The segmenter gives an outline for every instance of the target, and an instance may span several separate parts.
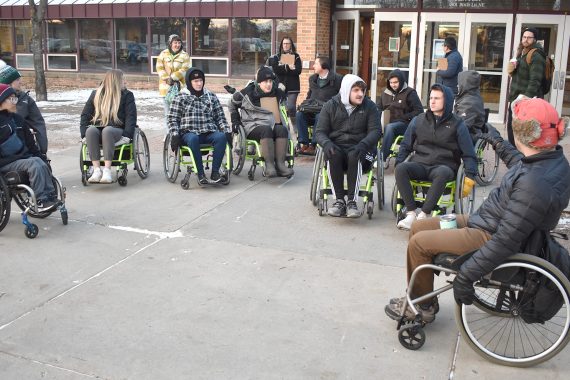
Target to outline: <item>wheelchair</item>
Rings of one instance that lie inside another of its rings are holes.
[[[497,364],[516,367],[530,367],[549,360],[563,350],[570,339],[570,282],[560,270],[548,261],[532,255],[518,253],[510,257],[490,273],[474,283],[475,299],[472,305],[455,304],[455,318],[458,329],[471,348],[483,357]],[[443,253],[434,257],[433,263],[418,266],[411,275],[403,311],[408,305],[416,316],[412,321],[403,315],[397,325],[399,342],[407,349],[416,350],[422,347],[426,340],[424,324],[415,304],[429,300],[452,288],[452,281],[446,280],[447,284],[426,295],[411,300],[410,293],[418,272],[428,269],[433,270],[435,274],[443,273],[447,276],[457,274],[462,264],[471,254],[460,256]],[[552,302],[545,306],[534,302],[544,297],[544,293],[539,293],[539,289],[548,289]]]
[[[404,136],[402,135],[398,135],[394,140],[393,144],[392,144],[390,149],[392,153],[387,157],[386,162],[389,165],[390,160],[396,158],[398,154],[399,148],[400,145],[404,138]]]
[[[21,210],[21,218],[25,228],[24,232],[26,237],[32,239],[38,236],[39,230],[38,226],[30,221],[28,217],[42,219],[47,217],[57,210],[59,210],[63,225],[68,225],[68,213],[65,206],[66,188],[62,186],[61,181],[52,175],[52,182],[56,192],[57,201],[54,205],[44,208],[39,207],[34,190],[31,187],[27,173],[23,171],[10,171],[0,177],[0,232],[9,221],[10,213],[10,203],[12,198]]]
[[[128,182],[127,178],[128,170],[128,165],[134,164],[134,168],[141,179],[147,179],[150,168],[150,154],[148,142],[145,133],[136,125],[133,137],[130,143],[115,146],[114,154],[111,165],[116,168],[117,174],[117,181],[121,187],[127,186]],[[82,176],[82,182],[85,187],[88,183],[88,179],[92,172],[92,163],[89,157],[89,154],[86,143],[82,143],[80,151],[80,169]],[[101,160],[101,165],[104,166],[104,156]]]
[[[234,155],[232,158],[233,164],[233,174],[239,175],[244,168],[246,159],[252,162],[247,175],[249,180],[252,181],[255,179],[255,173],[257,166],[262,166],[262,175],[265,176],[265,170],[264,159],[262,155],[260,143],[256,140],[248,139],[244,127],[240,125],[238,129],[233,131],[234,134],[232,151]],[[292,168],[294,164],[295,148],[293,143],[289,137],[286,159],[288,167]],[[279,104],[279,112],[282,120],[289,120],[288,118],[285,104]]]
[[[313,166],[312,177],[310,189],[310,201],[318,208],[319,216],[323,216],[327,212],[329,195],[332,195],[332,185],[328,176],[327,165],[322,148],[318,144]],[[381,160],[381,152],[378,150],[374,161],[371,168],[368,172],[364,173],[366,180],[360,187],[358,194],[363,200],[363,204],[362,213],[366,212],[370,220],[374,210],[374,197],[373,190],[375,183],[377,188],[378,206],[382,210],[384,203],[384,189],[383,166]]]
[[[492,145],[480,137],[475,143],[474,149],[476,154],[478,171],[475,180],[481,186],[486,186],[492,183],[497,175],[499,164],[499,154],[493,149]]]
[[[171,149],[170,144],[172,135],[170,131],[165,138],[163,149],[163,168],[166,179],[171,183],[175,183],[180,172],[182,165],[186,167],[186,172],[180,184],[184,190],[188,190],[190,186],[189,182],[192,173],[197,176],[198,172],[196,166],[194,156],[188,146],[182,145],[175,152]],[[222,180],[219,184],[226,185],[230,184],[231,166],[232,164],[230,147],[227,143],[224,157],[221,168],[221,174]],[[208,170],[213,160],[213,146],[204,144],[199,147],[202,155],[207,157],[203,161],[204,169]]]
[[[461,164],[458,170],[455,180],[447,182],[443,193],[440,197],[432,213],[432,216],[449,213],[462,214],[471,214],[474,210],[475,197],[476,187],[473,188],[470,194],[466,198],[462,197],[465,174],[463,164]],[[421,208],[426,199],[431,182],[427,181],[421,181],[413,180],[411,181],[415,202],[416,200],[416,208]],[[397,220],[397,223],[405,217],[407,210],[395,182],[393,189],[391,200],[391,206],[393,213]]]

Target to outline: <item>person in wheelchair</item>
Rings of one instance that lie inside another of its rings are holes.
[[[452,113],[453,101],[453,93],[449,88],[440,84],[433,84],[430,91],[430,106],[428,111],[415,117],[411,122],[405,134],[396,160],[395,175],[396,184],[405,204],[407,211],[406,217],[396,224],[399,229],[409,230],[416,219],[424,219],[430,215],[444,191],[447,182],[454,180],[462,158],[465,169],[464,197],[470,193],[475,183],[474,179],[477,172],[477,163],[473,144],[470,137],[469,132],[462,119]],[[432,182],[420,213],[416,217],[416,205],[410,180],[423,180]],[[408,161],[404,162],[412,152],[416,153]]]
[[[343,76],[331,71],[330,59],[327,57],[316,57],[313,68],[315,73],[309,77],[309,89],[306,98],[301,104],[296,114],[296,124],[298,135],[298,154],[315,155],[316,141],[315,133],[313,132],[312,141],[309,141],[308,125],[317,126],[319,114],[323,104],[339,92]],[[308,103],[316,109],[311,112],[303,109],[303,105]]]
[[[221,105],[216,95],[205,88],[205,76],[203,71],[197,68],[190,68],[186,73],[185,81],[186,87],[173,100],[167,118],[168,126],[171,133],[171,149],[176,152],[180,145],[187,145],[192,152],[198,174],[198,181],[200,185],[223,182],[224,178],[220,171],[227,144],[226,133],[232,132],[227,122]],[[208,144],[213,146],[213,160],[210,180],[205,176],[200,146],[202,144]]]
[[[348,74],[343,77],[339,94],[335,96],[324,105],[320,115],[316,130],[317,143],[322,147],[328,164],[329,175],[331,179],[333,195],[336,200],[328,210],[329,215],[337,217],[346,215],[351,218],[360,218],[361,213],[357,205],[359,185],[362,173],[370,170],[376,151],[378,142],[382,136],[379,111],[374,102],[365,96],[366,84],[359,76]],[[344,189],[344,175],[346,171],[348,188]]]
[[[47,157],[41,153],[30,130],[21,116],[16,113],[18,98],[13,88],[5,84],[0,84],[0,173],[5,174],[12,171],[21,172],[26,172],[29,178],[30,185],[35,194],[38,208],[50,208],[58,202],[56,191],[53,184],[51,170],[47,163]]]
[[[288,167],[285,161],[288,147],[288,130],[287,126],[276,120],[272,112],[261,107],[262,98],[269,97],[276,97],[278,102],[284,101],[287,97],[286,93],[277,86],[276,77],[271,68],[263,65],[256,74],[256,81],[250,83],[243,89],[233,94],[228,105],[234,130],[242,124],[248,139],[260,141],[262,154],[265,164],[265,176],[270,177],[280,176],[285,177],[291,177],[294,173],[293,169]]]
[[[17,108],[17,112],[26,122],[32,130],[36,132],[36,137],[41,153],[46,154],[48,149],[48,139],[45,121],[35,101],[29,96],[29,92],[23,92],[21,84],[21,74],[12,66],[6,65],[0,69],[0,83],[10,85],[15,91],[18,99]]]
[[[470,70],[458,73],[458,93],[455,99],[454,109],[454,113],[463,119],[468,129],[474,145],[484,131],[486,121],[484,103],[480,93],[481,76],[477,71]]]
[[[411,120],[416,116],[424,112],[420,99],[416,91],[407,84],[403,73],[400,69],[396,69],[389,73],[387,81],[387,87],[383,92],[377,105],[381,112],[389,111],[389,122],[384,128],[382,148],[383,159],[385,163],[385,168],[388,168],[389,158],[392,153],[391,148],[397,136],[404,135]]]
[[[513,128],[517,150],[508,141],[504,141],[493,127],[484,137],[496,150],[509,169],[503,178],[500,186],[492,190],[477,211],[470,215],[457,215],[457,229],[440,229],[439,217],[414,222],[411,230],[407,251],[407,265],[408,283],[411,274],[419,265],[430,263],[437,254],[444,253],[463,255],[474,251],[473,255],[464,262],[453,282],[454,297],[458,303],[471,304],[475,296],[473,283],[490,272],[512,255],[520,251],[535,230],[549,231],[556,227],[562,212],[567,206],[570,199],[570,166],[558,141],[562,138],[569,123],[569,118],[559,118],[555,108],[544,100],[536,98],[526,98],[513,104]],[[414,299],[433,291],[433,270],[422,270],[417,275],[411,292]],[[404,299],[394,297],[385,308],[386,313],[391,319],[414,318],[410,309],[403,310]],[[419,310],[424,322],[432,322],[439,308],[435,298],[419,305]]]
[[[99,87],[92,92],[81,113],[80,132],[82,140],[87,146],[93,167],[93,174],[88,178],[88,183],[101,183],[108,184],[113,182],[111,167],[114,154],[115,146],[129,143],[133,137],[137,121],[137,110],[133,93],[126,88],[126,82],[122,71],[113,69],[108,71]],[[101,156],[100,150],[101,143],[103,150],[104,166],[101,170],[100,163]]]

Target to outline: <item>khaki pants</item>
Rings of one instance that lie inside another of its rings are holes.
[[[434,256],[440,253],[449,253],[458,255],[462,255],[478,249],[486,243],[492,236],[488,233],[479,229],[466,227],[468,218],[468,215],[457,215],[457,229],[440,229],[439,217],[429,218],[414,222],[410,231],[407,253],[407,277],[408,283],[414,269],[423,264],[431,264]],[[413,298],[421,296],[433,291],[433,270],[425,269],[416,274],[415,281],[411,294]]]

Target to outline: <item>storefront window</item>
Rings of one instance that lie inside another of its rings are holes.
[[[47,21],[47,41],[48,53],[68,54],[77,53],[76,34],[76,25],[75,20],[64,20],[56,19]]]
[[[115,49],[117,67],[125,72],[137,73],[144,72],[148,72],[148,54],[147,45],[148,41],[147,36],[147,24],[146,19],[121,19],[116,21],[116,45]]]
[[[31,53],[31,44],[32,34],[31,21],[27,20],[16,20],[15,23],[15,47],[16,53]]]
[[[519,10],[542,10],[546,11],[550,10],[559,11],[566,11],[570,10],[570,1],[560,0],[519,0]]]
[[[232,74],[253,77],[259,66],[264,64],[271,53],[272,20],[268,19],[248,19],[241,18],[232,20],[232,41],[231,45],[232,53]]]
[[[0,23],[0,58],[9,65],[13,66],[13,58],[12,53],[13,49],[12,40],[12,21],[1,20]]]
[[[292,39],[297,47],[297,19],[277,19],[276,22],[276,32],[275,49],[275,53],[279,52],[279,48],[281,41],[284,37],[288,37]]]
[[[219,57],[228,55],[228,19],[224,19],[194,18],[192,21],[192,56],[214,56]]]
[[[173,34],[176,34],[180,36],[183,42],[183,49],[190,54],[190,48],[186,44],[186,20],[182,18],[171,18],[167,19],[150,19],[151,29],[151,56],[158,56],[160,52],[168,47],[168,37]]]
[[[80,61],[81,69],[92,71],[106,71],[112,68],[112,51],[111,20],[84,20],[79,23],[80,33]]]

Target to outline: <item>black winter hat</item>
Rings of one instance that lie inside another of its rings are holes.
[[[526,32],[531,32],[533,35],[535,40],[539,39],[538,38],[538,30],[535,28],[525,28],[523,32],[523,33]]]
[[[449,36],[445,38],[444,42],[444,46],[446,46],[451,50],[456,50],[457,48],[457,42],[455,38],[450,36]]]
[[[196,79],[201,78],[204,82],[205,84],[205,75],[203,71],[198,68],[194,67],[190,67],[192,68],[189,68],[187,72],[186,71],[185,79],[187,87],[190,88],[192,79]]]
[[[260,83],[269,79],[274,80],[275,80],[275,75],[273,71],[270,67],[266,66],[262,66],[258,71],[256,77],[256,83]]]

